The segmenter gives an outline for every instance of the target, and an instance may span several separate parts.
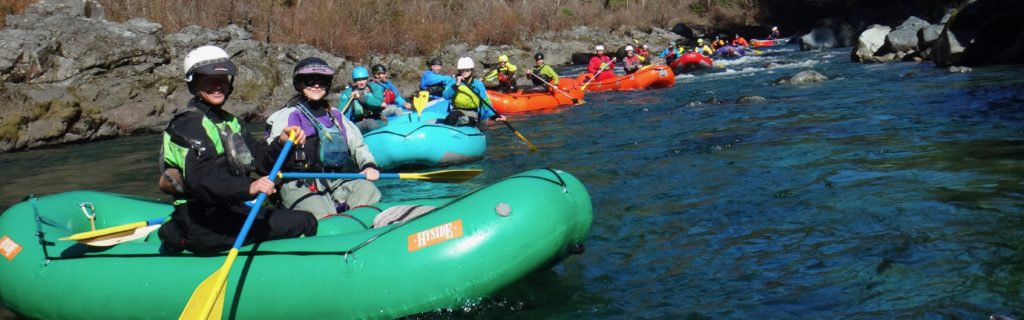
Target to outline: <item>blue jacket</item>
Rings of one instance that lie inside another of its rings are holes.
[[[376,95],[379,91],[382,97],[383,95],[383,91],[389,89],[393,91],[396,95],[395,104],[403,108],[406,102],[398,89],[393,83],[392,81],[388,80],[385,83],[381,83],[374,81],[369,81],[368,85],[369,85]]]
[[[469,84],[470,89],[480,97],[481,104],[478,108],[479,120],[482,123],[492,118],[495,114],[491,101],[486,93],[486,89],[482,81],[473,77]],[[454,80],[450,85],[446,87],[442,97],[449,100],[453,100],[457,91]],[[449,111],[453,108],[450,106]]]
[[[447,88],[455,83],[455,78],[452,76],[443,74],[435,73],[431,70],[427,70],[422,73],[421,80],[419,88],[421,90],[427,90],[427,86],[441,85]],[[442,97],[431,94],[430,97],[431,100],[437,99]]]

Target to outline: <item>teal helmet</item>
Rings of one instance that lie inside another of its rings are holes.
[[[355,67],[352,71],[352,78],[355,82],[356,81],[369,78],[369,72],[365,67],[359,66],[360,67]]]

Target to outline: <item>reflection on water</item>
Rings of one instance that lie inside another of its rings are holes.
[[[585,105],[509,117],[511,122],[542,150],[532,154],[500,125],[488,128],[488,159],[466,167],[482,168],[485,174],[464,185],[450,185],[405,181],[381,182],[387,200],[457,195],[515,173],[537,167],[561,168],[578,176],[592,193],[596,217],[586,252],[506,290],[496,297],[422,318],[943,318],[983,319],[992,314],[1023,316],[1024,232],[1022,172],[1024,151],[1024,72],[1015,67],[985,67],[966,74],[950,74],[926,64],[863,65],[846,62],[847,50],[808,52],[785,50],[733,61],[701,74],[680,76],[675,88],[652,91],[589,93]],[[159,197],[155,187],[158,137],[148,136],[0,156],[0,166],[8,183],[1,185],[0,207],[6,207],[25,195],[87,188]],[[818,84],[772,86],[774,79],[813,69],[832,79]],[[737,105],[736,98],[747,95],[765,96],[766,102]],[[724,103],[687,104],[715,98]]]

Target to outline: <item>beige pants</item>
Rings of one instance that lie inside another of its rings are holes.
[[[311,212],[318,220],[338,212],[338,206],[344,204],[346,208],[375,204],[380,201],[381,195],[379,190],[372,182],[360,179],[356,180],[347,180],[308,179],[304,180],[287,181],[282,185],[280,194],[285,208]],[[316,192],[310,190],[310,186],[306,182],[316,182]],[[324,185],[321,181],[326,181],[328,185]]]

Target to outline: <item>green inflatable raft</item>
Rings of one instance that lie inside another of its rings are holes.
[[[392,318],[472,304],[531,274],[546,269],[574,253],[582,252],[582,243],[592,227],[592,202],[585,188],[574,176],[558,170],[538,169],[515,175],[456,198],[413,202],[438,207],[426,214],[407,221],[370,229],[378,212],[397,203],[348,211],[353,217],[335,216],[321,220],[317,236],[264,242],[242,248],[228,276],[223,312],[224,318],[251,319],[285,319]],[[173,208],[168,204],[136,197],[90,191],[74,191],[26,200],[13,206],[0,216],[0,300],[9,308],[28,317],[44,319],[170,319],[178,317],[196,286],[224,263],[226,255],[161,254],[159,239],[153,231],[146,237],[104,248],[57,239],[92,229],[88,215],[93,214],[97,229],[168,216]]]

